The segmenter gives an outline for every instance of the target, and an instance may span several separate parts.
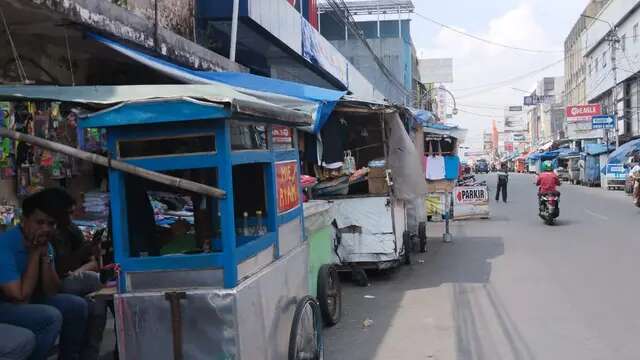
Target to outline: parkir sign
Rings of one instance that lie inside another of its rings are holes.
[[[601,115],[601,104],[587,104],[583,105],[567,106],[566,111],[567,122],[580,122],[587,121],[591,122],[591,118],[597,115]]]

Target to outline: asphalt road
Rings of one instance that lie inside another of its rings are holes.
[[[544,225],[538,216],[533,175],[511,175],[508,204],[491,202],[491,219],[456,222],[453,227],[454,243],[441,243],[441,224],[429,223],[429,235],[433,236],[432,249],[428,254],[419,255],[417,261],[388,274],[372,275],[370,287],[357,287],[346,280],[343,284],[343,316],[341,323],[325,332],[326,359],[458,359],[489,360],[512,359],[640,359],[640,238],[638,234],[640,212],[622,192],[613,192],[564,184],[561,188],[560,217],[554,226]],[[489,175],[487,179],[495,192],[495,175]]]

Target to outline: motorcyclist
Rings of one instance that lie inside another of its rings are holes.
[[[537,179],[536,184],[539,188],[538,194],[540,195],[550,193],[557,194],[557,186],[560,186],[560,180],[557,174],[553,170],[553,166],[551,161],[546,160],[542,165],[542,172],[538,175]]]

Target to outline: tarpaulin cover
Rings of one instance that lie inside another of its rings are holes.
[[[393,217],[396,207],[400,206],[400,202],[393,200],[393,206],[388,206],[389,197],[369,197],[333,200],[336,206],[336,219],[341,232],[341,241],[337,251],[342,262],[380,262],[397,260],[403,243],[396,243],[396,237],[394,230]],[[403,230],[402,223],[398,223],[395,230],[401,234]],[[403,211],[398,211],[403,214]]]
[[[612,150],[611,149],[611,148],[604,144],[587,144],[585,147],[585,152],[586,154],[591,156],[595,156],[606,153]]]
[[[610,154],[609,155],[608,164],[619,164],[624,163],[627,157],[631,156],[635,153],[640,152],[640,139],[636,139],[628,142],[622,145],[617,149]]]
[[[199,71],[189,69],[133,49],[114,41],[89,32],[89,37],[129,57],[166,75],[182,82],[194,84],[224,84],[234,87],[236,91],[259,98],[281,106],[308,112],[313,115],[314,123],[310,129],[315,133],[319,132],[333,110],[337,102],[347,92],[333,90],[281,80],[263,77],[246,73]]]
[[[421,157],[406,131],[397,112],[391,114],[385,114],[385,122],[389,129],[388,147],[389,151],[387,164],[392,173],[394,186],[393,187],[394,195],[397,199],[404,200],[411,200],[417,197],[423,198],[427,193],[426,183],[422,171]]]

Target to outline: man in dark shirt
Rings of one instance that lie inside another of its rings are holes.
[[[57,224],[56,235],[52,243],[56,257],[56,271],[61,281],[61,292],[84,297],[102,288],[99,273],[99,265],[97,259],[99,252],[99,243],[92,243],[85,240],[81,231],[72,221],[72,216],[74,212],[75,202],[67,192],[61,189],[52,189],[57,197],[56,204],[58,208],[56,220]],[[102,337],[106,323],[107,307],[104,301],[87,300],[88,306],[87,342],[82,353],[82,360],[98,359]]]

